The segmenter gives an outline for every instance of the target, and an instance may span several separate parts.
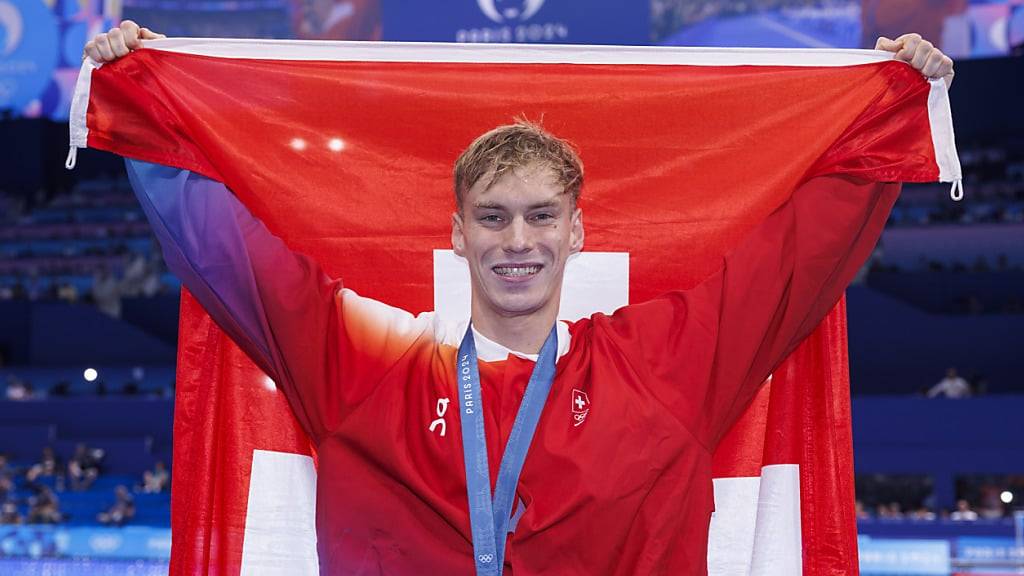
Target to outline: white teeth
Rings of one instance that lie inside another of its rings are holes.
[[[541,267],[542,266],[535,265],[531,266],[497,266],[492,269],[499,275],[517,277],[526,276],[534,274],[540,271]]]

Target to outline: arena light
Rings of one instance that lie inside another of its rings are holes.
[[[92,368],[86,368],[83,373],[83,378],[88,382],[92,382],[96,380],[98,376],[98,371]]]
[[[1005,504],[1010,504],[1013,500],[1014,496],[1012,492],[1008,491],[1003,491],[1000,495],[1000,500]]]
[[[306,141],[300,138],[293,138],[290,142],[290,146],[297,151],[302,151],[306,149],[307,145]]]
[[[327,145],[329,150],[335,152],[339,152],[345,149],[345,142],[340,138],[335,137],[330,139]]]

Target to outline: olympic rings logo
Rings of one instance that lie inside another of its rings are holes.
[[[478,559],[481,563],[486,564],[491,563],[494,559],[494,555],[492,554],[482,554],[478,556]]]

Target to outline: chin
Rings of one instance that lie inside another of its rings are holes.
[[[499,314],[506,317],[530,315],[543,309],[545,303],[536,301],[526,301],[518,299],[512,300],[505,300],[493,302],[493,309]]]
[[[492,299],[490,303],[493,310],[499,314],[507,317],[529,315],[543,310],[551,300],[542,296],[527,294],[501,294],[499,297]]]

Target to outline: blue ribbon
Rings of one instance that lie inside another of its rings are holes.
[[[542,347],[526,389],[500,463],[498,478],[492,500],[478,363],[471,323],[460,345],[456,371],[460,400],[460,415],[470,517],[476,572],[477,576],[500,576],[503,571],[506,538],[517,484],[528,450],[554,378],[557,347],[556,331],[554,326]]]

